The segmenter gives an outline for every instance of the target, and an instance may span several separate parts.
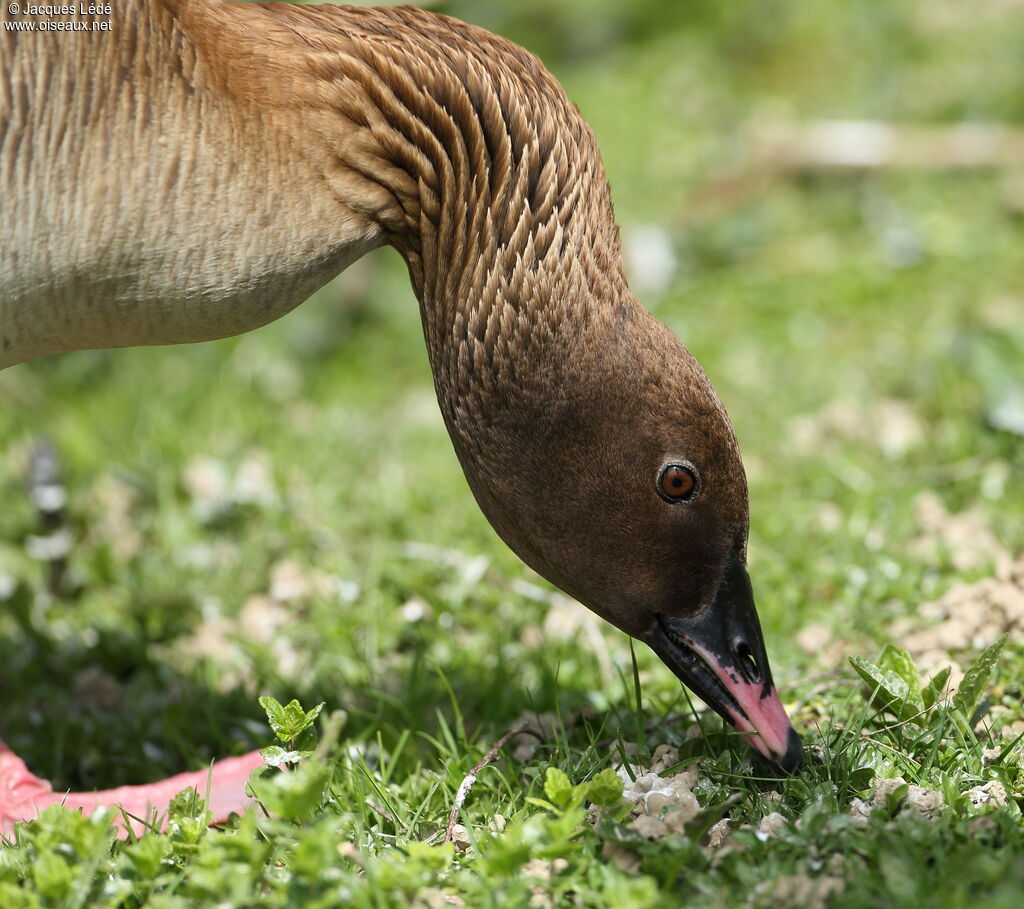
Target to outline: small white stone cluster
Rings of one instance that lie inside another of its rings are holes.
[[[888,799],[897,789],[908,785],[903,777],[876,779],[874,787],[867,799],[854,798],[851,802],[849,813],[856,823],[867,826],[869,816],[874,808],[885,806]],[[926,818],[933,818],[945,805],[945,799],[941,792],[914,785],[910,785],[898,809],[921,815]]]
[[[1003,633],[1009,633],[1012,639],[1024,635],[1024,555],[1012,563],[999,569],[995,577],[982,579],[974,583],[957,585],[936,601],[922,606],[905,628],[893,626],[894,637],[899,631],[902,645],[915,656],[921,665],[928,665],[930,656],[938,663],[951,651],[955,653],[971,649],[981,649],[991,644]],[[921,620],[933,620],[935,625],[921,629]]]
[[[644,768],[636,765],[620,768],[618,773],[623,782],[623,798],[634,805],[630,827],[649,840],[660,839],[672,833],[682,834],[685,824],[698,814],[701,807],[692,791],[698,777],[697,765],[693,764],[667,777],[660,774],[679,763],[679,753],[673,746],[661,745],[655,749],[650,768]]]
[[[906,811],[931,820],[947,806],[942,792],[910,784],[898,808],[901,812]],[[867,800],[856,798],[852,800],[849,813],[856,823],[867,825],[872,809],[885,805],[890,795],[907,783],[902,777],[877,780]],[[1008,805],[1008,796],[1004,785],[996,780],[970,789],[966,794],[975,809],[988,805],[998,808]]]

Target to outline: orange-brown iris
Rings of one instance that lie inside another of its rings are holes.
[[[659,479],[660,490],[663,496],[671,501],[686,501],[694,495],[697,485],[696,475],[691,468],[677,464],[670,464],[663,469]]]

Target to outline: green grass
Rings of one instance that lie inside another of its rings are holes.
[[[654,656],[616,632],[565,606],[500,543],[474,505],[438,415],[414,302],[397,255],[379,252],[281,322],[240,339],[183,348],[72,354],[0,372],[0,689],[0,735],[58,787],[102,787],[149,780],[272,741],[257,694],[345,713],[337,740],[283,792],[269,792],[275,819],[248,817],[228,831],[207,830],[184,803],[169,833],[115,845],[106,825],[53,808],[0,849],[0,906],[437,906],[453,895],[469,906],[730,906],[1017,906],[1024,883],[1024,773],[1019,742],[1024,646],[1012,635],[973,709],[944,700],[925,713],[866,689],[851,665],[800,648],[800,629],[820,623],[854,655],[875,660],[894,623],[956,585],[990,576],[999,552],[1024,553],[1024,440],[992,422],[1024,377],[1024,228],[1002,171],[779,178],[739,207],[698,219],[689,204],[711,175],[743,163],[741,138],[755,119],[862,117],[943,124],[973,118],[1021,125],[1020,64],[1024,26],[1008,5],[795,3],[612,4],[527,2],[513,17],[504,4],[464,0],[440,8],[510,35],[543,55],[598,133],[625,238],[646,223],[665,230],[679,265],[671,283],[643,300],[684,339],[705,366],[735,422],[752,484],[751,571],[776,676],[812,756],[798,777],[774,780],[717,720],[704,717],[705,737],[683,741],[692,722],[688,697]],[[588,816],[584,804],[555,804],[544,791],[551,766],[579,784],[629,759],[640,766],[664,742],[701,761],[695,793],[709,823],[726,813],[734,830],[722,850],[702,847],[703,829],[643,842],[628,826],[628,805]],[[23,487],[26,453],[45,434],[62,454],[70,496],[72,597],[48,597],[41,568],[25,551],[36,521]],[[508,749],[480,774],[460,814],[472,847],[458,853],[440,841],[463,776],[528,711],[554,714],[553,729],[530,755]],[[934,492],[953,517],[973,510],[996,544],[963,564],[963,543],[925,545],[917,502]],[[849,813],[885,777],[942,793],[942,809],[926,820],[892,794],[860,824]],[[229,478],[266,468],[256,494],[196,495],[203,459],[213,459]],[[965,793],[995,780],[1010,794],[1004,808],[973,807]],[[307,585],[266,605],[284,561]],[[893,407],[913,429],[901,445],[885,442]],[[787,821],[779,836],[758,835],[758,824],[775,811]],[[963,668],[998,634],[963,644]],[[640,857],[625,870],[609,857],[616,843]],[[253,616],[275,622],[268,634],[252,628]]]

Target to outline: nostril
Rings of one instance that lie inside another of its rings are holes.
[[[737,658],[737,662],[741,673],[748,682],[753,684],[761,682],[762,676],[760,668],[756,658],[752,650],[746,643],[741,641],[736,643],[734,648]]]

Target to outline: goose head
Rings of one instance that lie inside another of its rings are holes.
[[[497,532],[527,564],[612,624],[649,645],[685,684],[736,728],[765,759],[789,771],[800,764],[802,749],[774,687],[746,566],[749,497],[741,457],[728,416],[698,362],[666,327],[627,295],[614,306],[568,320],[573,328],[554,331],[546,341],[528,343],[515,354],[515,383],[496,383],[450,398],[451,388],[438,388],[454,442],[476,498]]]

